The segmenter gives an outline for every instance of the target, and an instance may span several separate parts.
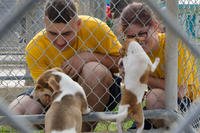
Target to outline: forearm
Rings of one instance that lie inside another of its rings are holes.
[[[101,63],[105,66],[113,73],[118,73],[119,72],[118,68],[118,64],[119,58],[118,56],[113,56],[107,55],[95,54],[95,56],[99,59],[100,63]]]
[[[155,89],[160,89],[165,90],[165,80],[163,79],[158,78],[150,77],[148,82],[148,86],[152,89],[157,88]],[[186,94],[186,85],[181,85],[179,86],[178,87],[178,96],[180,99],[184,97]]]
[[[85,51],[84,55],[85,53],[85,56],[82,56],[86,63],[87,62],[96,61],[102,64],[108,68],[112,73],[117,73],[118,71],[118,65],[119,57],[117,56],[105,55],[97,53],[91,53],[87,52],[87,54]]]
[[[148,82],[148,86],[153,89],[154,88],[165,90],[165,80],[160,78],[157,78],[150,76]]]

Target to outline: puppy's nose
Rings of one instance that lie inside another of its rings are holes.
[[[118,62],[118,66],[121,67],[123,67],[123,61],[121,57]]]
[[[122,67],[123,67],[123,61],[120,61],[119,66]]]

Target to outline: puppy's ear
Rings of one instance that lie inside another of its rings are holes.
[[[75,97],[80,100],[77,101],[81,103],[78,104],[81,105],[81,112],[84,114],[86,114],[90,112],[90,108],[89,110],[87,99],[85,99],[82,93],[78,92],[75,94]]]
[[[42,92],[40,92],[40,98],[39,98],[42,105],[45,107],[50,105],[52,100],[52,92],[50,90],[46,89]]]
[[[120,53],[121,57],[123,57],[127,55],[127,44],[125,44],[127,43],[123,44],[122,48],[120,49]]]
[[[41,90],[42,88],[42,86],[40,84],[36,84],[35,89],[37,91]]]
[[[122,46],[122,47],[119,52],[122,58],[123,57],[127,55],[128,41],[125,41],[123,45]]]
[[[54,75],[50,77],[48,81],[49,86],[53,89],[54,92],[59,91],[59,86],[60,88],[58,81],[56,79],[55,75]]]
[[[34,89],[33,95],[33,99],[39,99],[40,97],[40,93],[42,90],[42,86],[40,84],[36,84],[35,88]]]
[[[54,68],[54,69],[60,72],[64,72],[63,71],[61,68],[57,67]]]

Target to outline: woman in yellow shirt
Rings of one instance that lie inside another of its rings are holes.
[[[160,62],[157,68],[154,73],[150,77],[148,83],[149,88],[150,88],[146,96],[146,109],[154,109],[165,108],[165,63],[166,65],[165,58],[166,36],[162,29],[159,26],[159,24],[154,15],[148,6],[142,3],[133,2],[126,7],[123,11],[121,15],[121,26],[122,30],[127,38],[132,38],[136,37],[140,39],[141,44],[146,53],[148,54],[152,61],[154,61],[156,56],[160,58]],[[185,110],[189,105],[189,101],[195,99],[199,96],[200,92],[199,87],[199,80],[197,76],[197,68],[195,64],[195,60],[193,56],[182,43],[180,40],[178,44],[179,53],[178,54],[178,99],[179,108]],[[185,102],[185,105],[180,102],[181,100]]]

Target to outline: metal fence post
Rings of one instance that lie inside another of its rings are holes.
[[[166,35],[166,44],[167,42],[165,54],[165,59],[167,63],[166,64],[166,73],[165,88],[166,98],[165,96],[166,105],[166,109],[173,110],[177,110],[177,87],[178,67],[178,52],[177,37],[167,26]],[[176,17],[177,15],[177,1],[172,0],[168,0],[167,3],[168,10],[172,12]]]

